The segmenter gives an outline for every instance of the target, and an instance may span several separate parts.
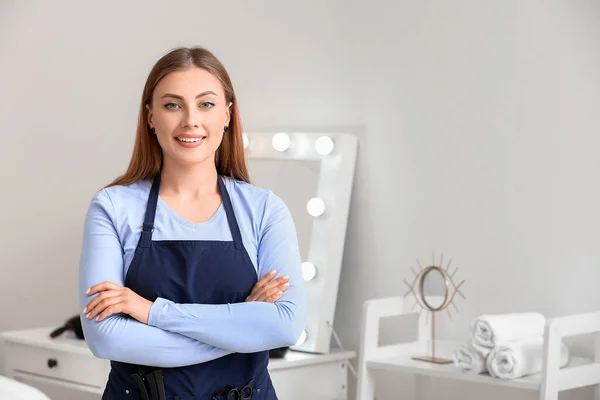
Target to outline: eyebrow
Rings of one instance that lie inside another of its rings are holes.
[[[181,100],[185,100],[184,99],[182,96],[170,93],[166,93],[160,98],[171,97],[176,98]],[[211,95],[217,96],[216,93],[215,93],[211,91],[206,91],[196,95],[196,99],[210,94]]]

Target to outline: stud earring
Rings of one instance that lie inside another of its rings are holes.
[[[229,129],[228,125],[227,127],[226,125],[224,128],[224,133],[227,133]]]
[[[155,128],[153,128],[153,127],[149,129],[150,134],[155,135],[156,135]]]

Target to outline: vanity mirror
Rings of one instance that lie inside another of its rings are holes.
[[[440,258],[440,262],[439,266],[435,266],[435,255],[432,255],[432,265],[423,268],[417,258],[417,264],[420,272],[416,272],[410,267],[415,276],[412,285],[404,280],[409,289],[404,296],[412,293],[415,299],[415,303],[413,309],[420,306],[421,308],[420,313],[424,310],[431,313],[431,355],[416,357],[412,359],[440,364],[452,363],[452,360],[444,358],[436,357],[435,350],[435,323],[436,313],[445,310],[451,318],[449,306],[452,305],[458,313],[458,310],[454,302],[454,298],[457,293],[462,297],[466,298],[460,290],[465,281],[463,279],[457,286],[453,279],[458,271],[457,266],[451,274],[449,271],[451,260],[450,259],[447,266],[443,269],[443,254]]]
[[[291,349],[314,353],[329,353],[330,343],[338,289],[354,173],[357,145],[357,137],[348,134],[290,133],[274,133],[246,132],[243,137],[251,182],[260,187],[271,190],[285,202],[291,212],[297,231],[307,296],[307,314],[306,327],[299,340]]]

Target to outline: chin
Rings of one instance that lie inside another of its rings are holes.
[[[202,164],[208,162],[212,162],[214,165],[215,150],[200,147],[195,149],[169,148],[167,151],[163,150],[164,158],[176,164],[188,166],[198,164]]]
[[[207,162],[213,162],[214,164],[214,159],[211,154],[207,154],[204,152],[200,152],[202,153],[196,154],[178,155],[175,159],[181,164],[188,165],[192,165],[203,164]]]

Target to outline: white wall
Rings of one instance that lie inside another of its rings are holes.
[[[356,346],[359,337],[357,313],[365,299],[406,293],[401,279],[412,276],[409,267],[417,257],[430,259],[431,252],[444,252],[460,269],[458,276],[467,280],[463,289],[468,299],[456,302],[461,312],[450,324],[445,316],[439,333],[446,338],[464,339],[469,321],[480,313],[537,310],[551,316],[600,309],[600,256],[598,251],[600,216],[600,159],[597,155],[600,144],[600,2],[596,1],[429,1],[395,1],[353,2],[346,24],[350,39],[357,44],[352,51],[362,66],[362,85],[366,131],[361,150],[335,325],[346,345]],[[483,388],[430,382],[429,392],[440,398],[526,399],[517,393],[503,391],[483,392]],[[386,380],[378,399],[391,398],[394,381]],[[581,391],[582,398],[591,398],[591,391]],[[395,333],[387,329],[387,340]]]
[[[460,267],[467,299],[458,303],[461,314],[451,323],[442,323],[440,335],[451,338],[464,338],[468,321],[482,312],[502,312],[534,309],[552,315],[600,309],[600,259],[596,244],[599,238],[600,162],[593,154],[599,146],[600,72],[600,5],[594,0],[546,1],[373,1],[245,2],[179,2],[168,7],[161,3],[133,2],[93,3],[73,2],[11,1],[0,4],[0,176],[2,182],[0,246],[0,330],[59,324],[77,311],[76,284],[82,220],[93,192],[123,171],[130,157],[141,89],[152,62],[176,45],[202,44],[212,49],[231,71],[247,130],[288,129],[351,131],[360,135],[359,158],[335,326],[346,348],[357,347],[361,305],[366,299],[405,293],[402,282],[415,258],[442,251]],[[431,381],[425,395],[449,398],[532,398],[505,391],[481,392],[486,388]],[[379,399],[395,398],[392,378],[384,376],[378,389]],[[573,398],[592,398],[588,390]]]

